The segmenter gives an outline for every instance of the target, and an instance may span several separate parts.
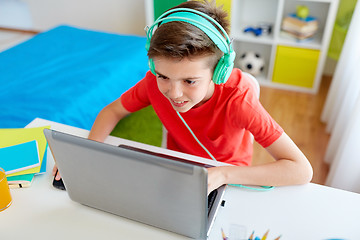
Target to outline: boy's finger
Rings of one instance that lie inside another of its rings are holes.
[[[56,165],[53,167],[52,174],[54,177],[58,169]]]
[[[62,179],[61,178],[61,176],[58,170],[56,173],[55,179],[58,180]]]

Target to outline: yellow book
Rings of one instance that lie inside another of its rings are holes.
[[[39,155],[40,159],[40,165],[26,170],[7,175],[7,177],[21,175],[23,174],[36,173],[40,172],[40,170],[46,149],[47,144],[46,139],[42,131],[46,128],[50,128],[50,126],[42,126],[44,127],[28,128],[21,128],[11,129],[13,128],[0,129],[0,147],[6,147],[31,141],[36,140],[38,144]]]

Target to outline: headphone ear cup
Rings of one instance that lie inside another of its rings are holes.
[[[231,51],[230,54],[223,54],[225,55],[221,57],[216,66],[213,75],[213,80],[215,84],[221,84],[226,82],[230,75],[232,71],[234,65],[235,53],[234,51]]]
[[[224,60],[223,61],[224,56],[222,57],[221,57],[216,66],[213,74],[213,78],[212,79],[215,84],[219,84],[224,83],[222,80],[222,75]]]
[[[152,73],[156,76],[155,67],[155,65],[153,59],[149,59],[148,62],[149,68]]]
[[[235,51],[231,49],[229,54],[223,54],[225,55],[221,57],[219,61],[216,65],[213,76],[213,80],[215,84],[217,84],[226,83],[226,82],[230,76],[231,73],[233,68],[234,68],[234,63],[236,55]]]
[[[230,64],[232,65],[226,66],[228,67],[224,70],[223,75],[224,82],[222,83],[225,83],[229,78],[232,72],[234,65],[234,63]]]

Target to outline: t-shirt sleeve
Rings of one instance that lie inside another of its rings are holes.
[[[257,142],[265,148],[269,146],[274,142],[281,136],[284,131],[281,127],[271,116],[264,108],[256,96],[252,89],[248,89],[241,94],[234,102],[232,108],[235,109],[238,114],[236,119],[234,119],[235,124],[240,125],[244,128],[251,132]]]
[[[148,95],[150,90],[149,89],[149,85],[152,80],[153,80],[154,76],[149,72],[148,72],[145,77],[141,80],[135,85],[121,95],[121,102],[125,108],[127,110],[130,112],[134,112],[139,110],[151,104]]]
[[[260,107],[259,105],[255,111],[256,113],[253,122],[252,121],[249,127],[251,129],[249,130],[253,135],[256,141],[265,148],[269,146],[273,143],[281,136],[284,131],[281,127],[270,115],[263,107],[259,102]]]

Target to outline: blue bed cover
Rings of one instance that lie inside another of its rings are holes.
[[[19,128],[23,127],[37,117],[58,122],[85,129],[90,129],[97,115],[102,108],[119,97],[124,92],[143,78],[148,70],[147,59],[145,47],[146,38],[141,36],[122,35],[81,29],[70,26],[60,26],[39,34],[27,41],[0,53],[0,128]]]

